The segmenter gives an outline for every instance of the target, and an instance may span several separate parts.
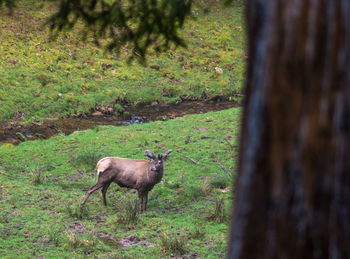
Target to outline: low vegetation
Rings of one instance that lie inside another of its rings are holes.
[[[184,255],[186,252],[186,245],[184,239],[180,237],[174,236],[167,234],[163,233],[160,237],[159,247],[161,252],[166,255]]]
[[[20,0],[12,16],[8,16],[5,9],[0,10],[0,104],[0,120],[29,122],[46,118],[59,118],[66,115],[78,115],[97,111],[110,114],[124,113],[126,104],[137,107],[140,103],[174,103],[188,100],[235,99],[241,96],[246,55],[244,48],[245,41],[243,35],[243,1],[235,1],[233,6],[226,8],[217,3],[212,6],[209,13],[205,14],[197,8],[193,12],[193,17],[187,21],[182,35],[188,44],[188,49],[181,48],[157,55],[154,53],[149,56],[147,66],[133,63],[129,66],[125,60],[129,55],[129,50],[125,47],[118,57],[113,53],[108,53],[94,44],[92,38],[84,43],[81,35],[74,31],[60,37],[55,41],[50,41],[47,27],[42,26],[45,20],[55,8],[51,1]]]
[[[240,121],[240,107],[228,110],[188,116],[163,122],[152,122],[146,124],[116,127],[110,126],[100,126],[96,129],[76,132],[68,136],[59,135],[46,140],[26,141],[17,146],[5,144],[0,147],[0,258],[53,258],[59,256],[63,258],[160,258],[178,256],[208,258],[225,257],[228,232],[230,206],[232,202],[232,179],[235,175],[237,149]],[[164,153],[169,147],[174,150],[166,164],[163,179],[149,194],[148,211],[138,215],[136,203],[138,199],[136,191],[118,187],[115,183],[111,186],[108,193],[108,207],[103,206],[101,192],[97,192],[90,196],[89,201],[84,207],[79,206],[86,191],[96,180],[96,172],[92,165],[105,156],[118,156],[144,160],[143,153],[147,149]],[[212,184],[212,179],[220,177],[221,185]],[[230,170],[230,178],[219,175],[228,173],[222,169]]]
[[[185,116],[177,119],[118,127],[110,126],[98,126],[90,130],[76,132],[68,136],[60,134],[50,138],[31,141],[23,134],[18,132],[17,137],[23,141],[20,145],[4,144],[0,146],[0,258],[87,258],[163,258],[167,257],[204,258],[225,257],[230,216],[229,212],[233,198],[232,181],[235,176],[236,161],[240,122],[240,107],[219,112]],[[242,13],[244,1],[234,1],[233,5],[225,9],[215,1],[207,14],[195,8],[182,33],[188,45],[187,49],[180,48],[161,54],[150,53],[145,67],[135,62],[128,66],[126,59],[130,53],[126,46],[118,56],[107,52],[95,45],[91,38],[84,42],[76,30],[60,36],[56,41],[50,41],[48,29],[42,26],[44,21],[55,9],[53,1],[18,0],[12,16],[7,15],[5,9],[0,9],[0,123],[7,122],[40,123],[43,119],[92,113],[105,114],[120,114],[128,112],[127,107],[139,107],[145,103],[155,106],[160,103],[177,103],[187,100],[237,100],[241,97],[246,56],[244,46]],[[143,155],[147,149],[163,154],[168,148],[174,151],[165,165],[163,179],[149,192],[147,210],[143,215],[138,212],[138,193],[112,184],[107,193],[109,203],[107,207],[103,206],[101,191],[93,193],[85,206],[80,206],[87,189],[96,182],[96,162],[103,157],[116,156],[134,159],[146,159]]]

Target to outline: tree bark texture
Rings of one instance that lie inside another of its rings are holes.
[[[350,258],[350,0],[249,0],[247,4],[248,48],[248,66],[246,92],[240,150],[240,162],[229,248],[229,258],[240,259],[250,258],[267,259],[308,258]]]

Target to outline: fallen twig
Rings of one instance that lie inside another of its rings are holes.
[[[181,154],[181,156],[189,160],[193,163],[196,164],[200,164],[191,158],[185,155]]]

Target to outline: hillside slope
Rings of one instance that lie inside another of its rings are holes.
[[[243,29],[243,7],[237,3],[227,9],[215,4],[207,15],[195,10],[193,14],[194,18],[187,21],[183,34],[189,48],[173,50],[163,54],[150,56],[146,67],[133,62],[129,67],[125,61],[129,54],[126,47],[119,57],[112,53],[107,53],[93,44],[91,39],[84,43],[76,30],[51,42],[47,28],[41,25],[55,8],[50,2],[27,0],[20,0],[12,16],[7,16],[5,10],[0,10],[0,101],[0,121],[9,120],[17,120],[31,121],[51,117],[58,118],[63,115],[76,115],[96,110],[112,113],[122,112],[124,102],[135,106],[139,103],[163,102],[177,102],[182,100],[227,98],[234,99],[241,93],[245,61]]]

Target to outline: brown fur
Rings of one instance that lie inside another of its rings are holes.
[[[102,187],[103,202],[105,206],[107,205],[106,198],[106,193],[109,186],[112,182],[117,183],[119,186],[138,190],[140,205],[139,209],[141,213],[147,209],[148,193],[155,185],[161,181],[163,174],[163,161],[167,161],[167,157],[171,150],[168,151],[162,155],[158,155],[158,158],[154,156],[151,152],[147,150],[145,155],[152,161],[141,160],[137,160],[115,157],[106,157],[100,160],[96,165],[98,178],[98,182],[89,189],[82,203],[82,206],[91,194]]]

